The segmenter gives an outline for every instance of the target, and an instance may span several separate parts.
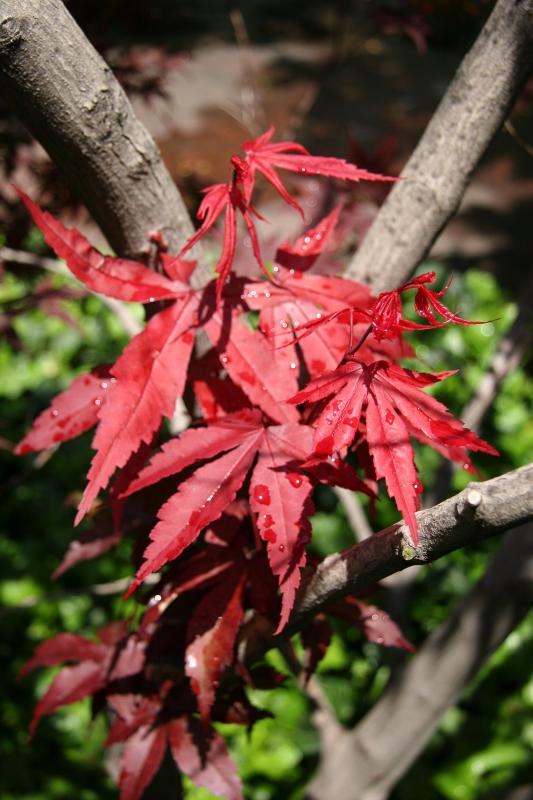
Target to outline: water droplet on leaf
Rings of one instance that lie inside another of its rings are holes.
[[[298,488],[301,486],[303,481],[301,476],[295,473],[287,473],[287,478],[293,487]]]
[[[269,505],[271,501],[269,490],[267,486],[263,484],[259,484],[254,487],[254,499],[259,503],[265,505]]]

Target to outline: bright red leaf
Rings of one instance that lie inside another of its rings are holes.
[[[50,407],[41,413],[34,421],[31,429],[13,451],[18,455],[22,455],[52,447],[77,436],[88,430],[98,422],[98,415],[107,398],[108,391],[114,381],[107,366],[98,366],[90,372],[80,376],[73,381],[68,389],[55,397]]]
[[[243,413],[215,421],[206,429],[191,429],[165,447],[140,474],[129,491],[136,491],[179,471],[198,460],[212,459],[179,485],[179,491],[168,500],[158,512],[159,522],[150,534],[151,542],[144,554],[145,560],[129,593],[135,589],[146,576],[177,556],[197,538],[201,530],[219,517],[242,485],[256,457],[257,463],[252,473],[249,489],[250,502],[260,536],[266,542],[269,561],[273,573],[277,576],[282,594],[282,612],[279,629],[286,623],[300,579],[300,568],[305,564],[305,547],[311,535],[307,517],[313,512],[310,500],[311,482],[305,475],[294,471],[292,463],[305,461],[311,453],[313,433],[310,427],[294,424],[264,426],[256,412]],[[213,458],[217,447],[219,452],[230,450],[217,459]]]
[[[344,451],[352,442],[361,425],[363,413],[366,421],[365,436],[375,469],[376,477],[385,479],[389,495],[393,498],[407,523],[416,544],[418,535],[415,512],[419,506],[421,486],[414,464],[414,454],[410,441],[410,435],[443,450],[451,459],[458,460],[459,455],[465,463],[464,449],[477,450],[497,456],[497,451],[455,419],[439,401],[421,391],[422,387],[443,379],[450,373],[424,375],[380,361],[368,364],[352,359],[334,371],[314,380],[293,398],[292,402],[314,402],[331,398],[324,407],[316,424],[315,451],[324,456],[337,451]]]
[[[93,448],[97,451],[88,474],[88,483],[78,510],[75,525],[81,520],[101,489],[105,487],[117,467],[122,467],[143,442],[149,443],[163,416],[172,417],[177,399],[183,392],[188,364],[194,341],[194,328],[196,324],[196,298],[192,294],[181,302],[176,302],[152,318],[143,331],[131,341],[111,370],[116,380],[108,392],[107,400],[100,413],[100,422],[93,441]]]
[[[104,255],[90,245],[86,238],[77,230],[67,228],[46,211],[42,211],[33,201],[18,188],[14,187],[30,213],[35,223],[40,229],[47,243],[54,251],[58,257],[64,260],[73,274],[92,291],[127,301],[146,303],[158,300],[173,298],[187,291],[188,287],[179,282],[174,282],[138,262]]]
[[[398,179],[370,173],[366,170],[358,168],[342,159],[329,157],[313,156],[300,144],[290,141],[270,142],[276,130],[272,127],[256,139],[245,142],[243,146],[252,175],[248,182],[248,186],[253,185],[253,179],[255,171],[260,172],[276,189],[285,201],[303,214],[299,205],[289,193],[281,181],[276,170],[281,169],[300,174],[319,175],[353,181],[367,180],[374,181],[394,181]]]

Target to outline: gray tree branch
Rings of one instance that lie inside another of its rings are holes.
[[[429,563],[452,551],[475,543],[513,527],[533,520],[533,463],[481,483],[472,483],[465,490],[434,507],[417,513],[419,528],[419,541],[415,547],[405,523],[392,526],[344,551],[328,557],[323,561],[299,593],[290,623],[290,630],[296,630],[307,617],[316,613],[336,597],[355,592],[411,565]]]
[[[376,291],[391,290],[406,280],[426,254],[442,228],[457,209],[472,173],[493,137],[504,121],[533,64],[533,0],[499,0],[472,48],[464,59],[418,145],[402,173],[403,180],[395,185],[351,262],[346,275],[367,283]]]
[[[0,0],[0,72],[2,97],[45,148],[75,193],[87,207],[117,254],[137,258],[147,255],[148,233],[152,230],[161,231],[173,253],[177,252],[194,230],[180,195],[162,161],[154,141],[136,117],[126,96],[110,69],[89,42],[60,0]]]
[[[310,796],[318,799],[334,797],[338,800],[383,800],[425,747],[446,710],[455,703],[466,685],[532,606],[533,597],[533,526],[529,525],[507,534],[484,577],[460,602],[409,663],[399,678],[394,682],[354,731],[337,735],[334,747],[329,749],[309,790]]]

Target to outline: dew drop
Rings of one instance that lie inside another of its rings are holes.
[[[94,405],[98,407],[101,406],[102,402],[102,400],[101,398],[97,398],[93,401],[94,403]]]
[[[290,365],[290,369],[294,370],[295,368],[296,370],[297,364],[295,362],[291,362]]]
[[[279,266],[275,265],[272,270],[274,273],[278,273],[279,271]]]
[[[302,477],[296,473],[287,473],[287,478],[293,487],[298,488],[302,485]]]
[[[394,421],[394,414],[388,409],[387,409],[385,414],[385,418],[386,422],[390,425],[392,425]]]
[[[220,359],[222,363],[222,364],[226,365],[231,363],[231,359],[228,355],[224,354],[223,354]]]
[[[266,505],[270,505],[271,499],[268,487],[263,484],[259,484],[254,487],[254,499],[259,503]]]
[[[52,417],[57,418],[59,415],[59,411],[55,409],[54,408],[51,412]]]
[[[422,483],[418,482],[414,482],[416,483],[413,483],[413,488],[417,494],[422,494],[423,490],[423,487]]]
[[[273,523],[273,519],[271,515],[266,513],[262,515],[262,523],[266,529],[272,527]]]
[[[111,377],[110,381],[113,385],[114,384],[117,382],[117,378],[115,377]]]
[[[197,665],[197,661],[196,657],[192,654],[188,654],[186,658],[186,667],[190,669],[194,669]]]
[[[149,297],[148,302],[151,303],[155,302],[155,298],[153,297]]]
[[[280,552],[284,552],[285,550],[285,546],[284,544],[280,544],[278,548]]]
[[[271,293],[268,290],[264,292],[264,297],[267,299],[271,297]]]
[[[162,599],[160,594],[155,594],[157,595],[152,596],[148,602],[148,607],[150,608],[158,604],[161,600]]]
[[[281,320],[280,324],[281,328],[286,329],[288,328],[288,322],[285,320]]]
[[[371,615],[372,622],[373,621],[377,621],[379,619],[379,615],[376,613],[375,613]]]
[[[108,382],[104,381],[103,380],[100,385],[103,390],[106,390],[108,387]]]
[[[316,316],[316,319],[320,319],[322,318],[322,314],[321,312],[317,312],[315,316]]]

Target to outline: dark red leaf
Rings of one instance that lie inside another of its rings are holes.
[[[350,621],[359,627],[369,641],[389,647],[397,647],[412,652],[416,651],[414,647],[404,636],[399,627],[386,612],[376,606],[367,604],[355,597],[347,597],[343,603],[335,604],[329,607],[328,611],[334,615]]]
[[[106,518],[98,521],[94,527],[81,533],[78,538],[73,540],[70,544],[60,564],[55,570],[52,575],[53,578],[57,578],[81,561],[90,560],[106,552],[113,547],[117,545],[121,538],[120,531],[117,531],[110,518]]]
[[[312,486],[307,476],[287,470],[283,471],[287,464],[295,459],[304,460],[311,449],[311,430],[304,426],[294,425],[272,426],[266,430],[258,461],[250,481],[250,503],[252,511],[257,515],[256,522],[259,534],[266,543],[269,561],[272,571],[278,578],[282,595],[282,607],[278,628],[278,632],[285,626],[294,603],[296,590],[300,582],[300,569],[304,566],[306,557],[305,548],[310,536],[307,518],[312,511],[308,504]]]
[[[229,756],[223,738],[212,730],[208,731],[195,720],[182,717],[167,724],[168,739],[172,755],[181,772],[188,776],[196,786],[203,787],[226,800],[242,800],[242,787],[234,764]]]
[[[104,646],[73,633],[61,633],[37,646],[32,657],[24,664],[19,673],[19,678],[23,677],[32,670],[39,667],[52,667],[67,661],[87,661],[100,662],[107,656],[107,651]]]
[[[234,570],[226,574],[223,581],[204,596],[192,615],[187,632],[187,645],[185,655],[185,670],[191,682],[192,689],[197,698],[200,716],[205,722],[209,717],[222,671],[233,661],[233,649],[243,615],[241,597],[244,577]]]
[[[30,726],[30,735],[33,736],[37,725],[42,716],[52,713],[59,707],[78,701],[97,692],[105,685],[106,681],[101,662],[91,661],[86,661],[76,666],[63,668],[57,675],[35,709]]]
[[[325,655],[330,644],[332,633],[331,626],[324,614],[320,614],[302,629],[301,636],[304,649],[303,669],[306,683],[316,670],[318,665]]]
[[[167,743],[165,729],[161,727],[152,728],[147,725],[138,728],[126,741],[121,756],[119,782],[121,800],[139,800],[159,768],[166,750]]]

